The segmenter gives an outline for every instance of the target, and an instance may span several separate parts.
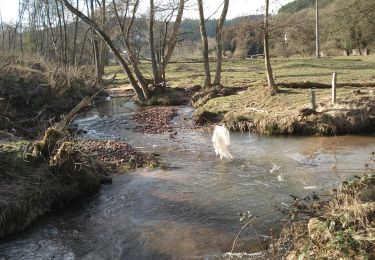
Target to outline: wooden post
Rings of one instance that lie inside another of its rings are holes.
[[[337,74],[335,73],[333,73],[332,82],[332,103],[335,104],[336,102],[336,88],[337,78]]]
[[[314,89],[309,90],[311,91],[311,103],[312,109],[316,110],[315,109],[317,108],[316,101],[316,93]]]
[[[316,0],[316,4],[315,2],[316,8],[316,58],[320,58],[320,38],[319,17],[319,2],[320,1]]]

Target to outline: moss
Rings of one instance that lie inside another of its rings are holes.
[[[46,158],[50,156],[55,148],[56,148],[57,143],[63,135],[61,132],[54,128],[48,128],[43,137],[42,140],[35,142],[34,146],[33,155],[36,156],[41,156],[44,158]]]

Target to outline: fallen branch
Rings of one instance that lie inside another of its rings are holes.
[[[80,110],[89,105],[92,101],[98,94],[104,90],[104,88],[103,88],[90,97],[86,97],[73,109],[66,115],[64,117],[62,121],[57,124],[57,128],[61,131],[62,130],[69,124],[72,119]]]
[[[320,89],[328,89],[332,88],[332,84],[323,83],[315,82],[290,82],[292,83],[283,82],[281,83],[278,83],[277,86],[286,88],[299,89],[309,89],[313,88]],[[355,87],[359,88],[364,87],[374,87],[375,83],[370,82],[368,83],[360,83],[351,82],[347,83],[337,83],[336,86],[339,87]]]

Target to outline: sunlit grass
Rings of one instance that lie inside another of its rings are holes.
[[[286,82],[286,83],[297,82],[309,82],[330,83],[332,79],[332,73],[337,73],[338,77],[338,82],[345,83],[358,83],[375,81],[375,56],[328,57],[319,59],[309,58],[292,58],[288,59],[280,58],[272,60],[274,74],[277,83]],[[256,59],[254,60],[228,60],[224,62],[222,70],[222,85],[229,87],[242,87],[261,86],[266,84],[266,76],[264,68],[264,63],[262,59]],[[177,63],[170,63],[167,68],[167,76],[168,84],[173,87],[187,87],[201,84],[204,80],[204,71],[202,62],[186,62],[182,61]],[[116,73],[119,85],[129,84],[126,76],[120,66],[115,65],[111,66],[107,66],[105,70],[106,74],[111,75]],[[150,62],[142,62],[140,66],[146,77],[152,78]],[[216,62],[210,62],[212,75],[214,76],[216,66]]]

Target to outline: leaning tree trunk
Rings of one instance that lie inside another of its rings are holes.
[[[204,66],[205,74],[205,86],[206,88],[210,86],[211,84],[211,77],[209,61],[208,50],[208,42],[206,29],[205,25],[205,21],[203,8],[203,4],[202,0],[198,0],[198,4],[200,20],[200,29],[202,41],[203,57]]]
[[[119,28],[120,28],[124,43],[124,46],[127,52],[129,57],[128,59],[132,66],[135,74],[143,91],[145,98],[148,99],[150,95],[148,87],[148,82],[143,75],[138,65],[138,59],[133,50],[131,46],[129,36],[130,38],[130,32],[133,26],[134,22],[136,18],[136,12],[138,8],[139,4],[139,0],[134,1],[134,7],[132,12],[132,16],[126,29],[125,28],[125,22],[120,19],[122,18],[120,18],[115,0],[112,0],[113,7],[115,16],[118,23]]]
[[[268,85],[271,90],[271,95],[275,94],[278,90],[274,80],[272,68],[270,61],[269,46],[269,19],[268,21],[269,15],[269,0],[265,0],[266,7],[265,9],[264,28],[264,50],[265,64],[267,73],[267,77]]]
[[[220,85],[221,83],[222,62],[223,56],[223,48],[222,35],[222,31],[226,17],[228,11],[229,5],[229,0],[224,0],[224,5],[221,16],[220,17],[217,23],[216,31],[216,35],[217,55],[217,59],[216,72],[214,81],[214,85]]]
[[[130,82],[138,98],[143,103],[146,99],[141,88],[140,87],[132,72],[124,58],[122,56],[120,51],[114,44],[109,36],[92,20],[69,3],[69,0],[58,0],[63,2],[66,7],[74,14],[78,16],[78,17],[95,31],[102,40],[106,43],[108,47],[113,53],[115,57],[118,61],[124,70],[127,75]]]

